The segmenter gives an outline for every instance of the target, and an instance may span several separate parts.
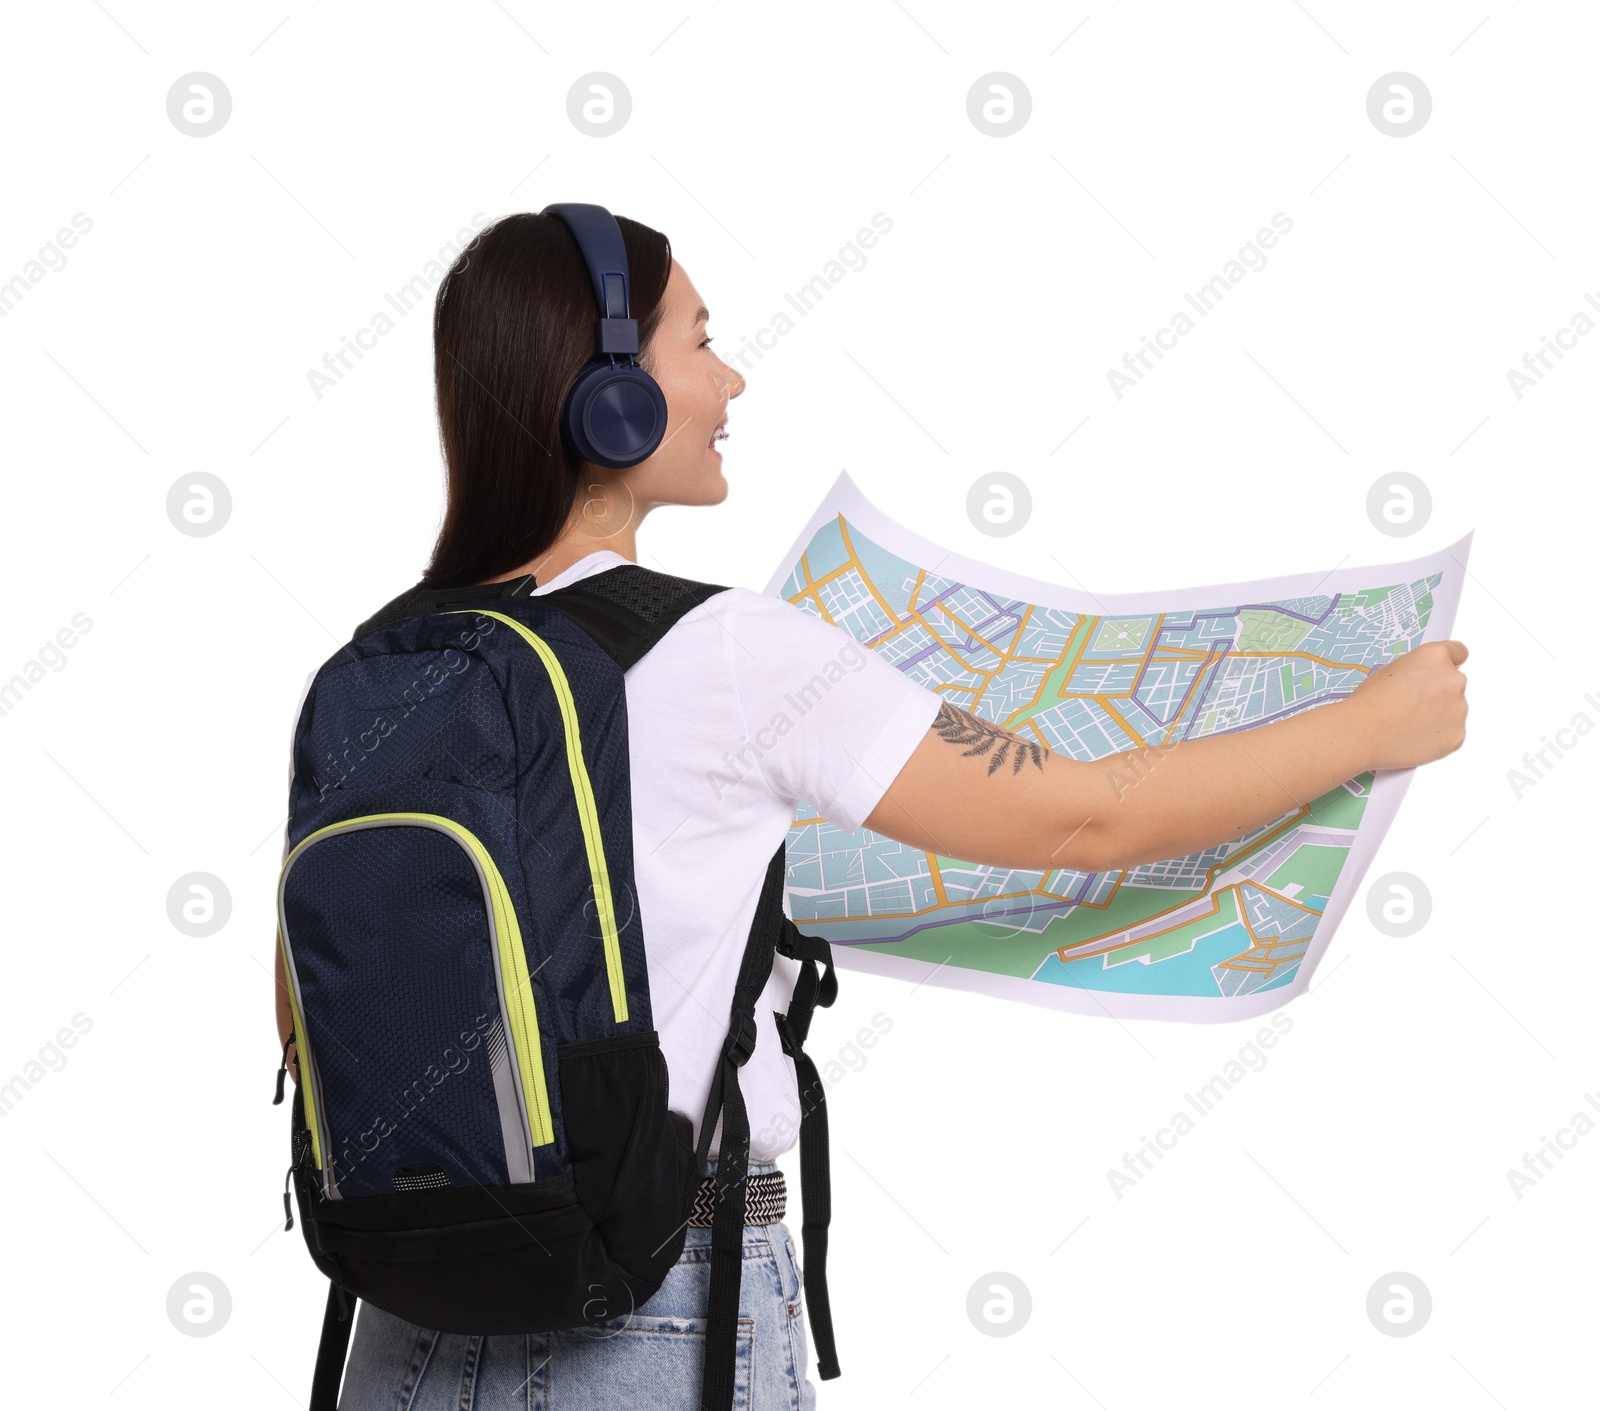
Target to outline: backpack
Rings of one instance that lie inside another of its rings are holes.
[[[691,608],[724,589],[627,564],[538,597],[531,578],[453,590],[416,588],[388,603],[315,673],[295,729],[286,854],[278,886],[279,941],[289,984],[298,1069],[283,1206],[292,1229],[291,1183],[310,1256],[330,1283],[309,1411],[335,1411],[356,1298],[431,1330],[475,1334],[550,1332],[621,1318],[652,1295],[679,1257],[713,1131],[721,1117],[702,1404],[710,1411],[733,1406],[749,1130],[738,1073],[755,1046],[754,1009],[777,952],[801,962],[793,1000],[777,1029],[800,1079],[804,1284],[820,1378],[838,1376],[825,1278],[829,1188],[822,1081],[802,1046],[815,1006],[832,1004],[837,988],[827,943],[801,934],[783,913],[784,846],[767,865],[696,1147],[688,1117],[669,1108],[668,1072],[652,1022],[645,954],[647,928],[634,890],[625,673]],[[274,1102],[283,1102],[287,1042]]]

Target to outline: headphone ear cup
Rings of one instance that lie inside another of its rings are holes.
[[[581,369],[569,393],[562,422],[570,445],[584,460],[609,469],[626,469],[647,459],[663,441],[667,422],[666,399],[652,376],[636,365],[614,365],[608,360],[596,360]]]

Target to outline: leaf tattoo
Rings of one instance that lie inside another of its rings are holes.
[[[946,702],[941,703],[933,728],[945,742],[971,747],[963,750],[963,756],[987,755],[989,759],[988,774],[992,777],[1010,758],[1013,776],[1021,771],[1025,762],[1029,762],[1042,771],[1045,751],[1038,743],[1019,737]]]

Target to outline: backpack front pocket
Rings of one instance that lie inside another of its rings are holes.
[[[448,1187],[520,1184],[534,1180],[533,1149],[555,1141],[535,1002],[516,910],[494,858],[474,834],[450,818],[424,813],[380,813],[339,822],[308,835],[287,856],[279,882],[279,928],[290,985],[300,1075],[313,1156],[326,1197],[339,1198]]]

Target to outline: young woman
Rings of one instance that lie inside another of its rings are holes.
[[[912,846],[1002,867],[1102,871],[1186,854],[1244,834],[1368,769],[1419,766],[1456,750],[1465,735],[1464,645],[1428,643],[1372,673],[1348,699],[1259,728],[1179,744],[1119,802],[1107,768],[1028,749],[1019,767],[990,767],[1008,732],[921,688],[841,632],[788,604],[736,587],[691,610],[627,676],[636,888],[647,932],[650,991],[676,1110],[703,1111],[763,870],[802,800],[845,829],[866,826]],[[637,467],[611,472],[580,461],[563,443],[558,416],[574,372],[592,356],[595,294],[573,237],[553,215],[515,214],[480,232],[439,287],[435,313],[436,394],[449,481],[446,513],[423,585],[450,587],[532,578],[543,593],[635,558],[638,527],[660,505],[717,505],[729,494],[718,446],[745,380],[712,352],[707,307],[661,233],[621,217],[644,365],[664,391],[670,419],[662,445]],[[692,1227],[682,1257],[659,1291],[618,1327],[542,1335],[474,1337],[438,1334],[361,1305],[340,1404],[347,1411],[651,1406],[661,1411],[698,1404],[711,1231]],[[785,1224],[745,1227],[741,1370],[754,1406],[811,1407],[797,1256]],[[796,967],[780,957],[758,1013],[758,1044],[742,1075],[754,1173],[770,1172],[796,1131],[796,1082],[770,1016],[787,1005]],[[726,759],[781,712],[792,724],[729,786]],[[785,697],[837,662],[851,669],[801,717],[785,707]],[[287,1041],[291,1020],[279,969],[279,1035]]]

